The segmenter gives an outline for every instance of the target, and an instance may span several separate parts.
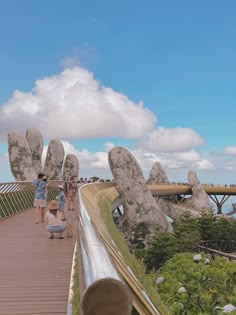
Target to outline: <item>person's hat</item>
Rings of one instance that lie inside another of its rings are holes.
[[[59,203],[55,200],[53,200],[49,203],[48,208],[50,210],[58,210],[59,208]]]
[[[61,189],[63,189],[65,188],[61,185],[56,186]]]

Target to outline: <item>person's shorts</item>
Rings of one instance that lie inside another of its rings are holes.
[[[51,233],[61,233],[65,231],[66,229],[66,225],[65,223],[61,223],[63,224],[58,226],[53,226],[49,225],[47,226],[47,230]]]
[[[34,206],[37,207],[43,208],[46,207],[46,200],[44,199],[34,199]]]

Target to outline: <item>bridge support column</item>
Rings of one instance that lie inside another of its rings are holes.
[[[215,195],[211,196],[210,194],[209,196],[213,202],[217,205],[217,214],[222,214],[222,208],[223,204],[227,201],[230,196],[231,195],[226,196],[226,195],[223,196],[221,200],[218,200],[217,196]]]
[[[122,217],[122,213],[119,207],[119,205],[116,209],[120,217],[121,215]]]
[[[217,214],[222,214],[222,205],[218,204],[217,205]]]

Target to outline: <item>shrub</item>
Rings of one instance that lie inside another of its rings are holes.
[[[162,299],[169,307],[173,315],[185,314],[190,315],[203,314],[205,315],[220,314],[213,310],[217,307],[222,307],[228,304],[232,304],[236,305],[236,263],[228,261],[225,257],[218,257],[214,260],[210,260],[210,264],[205,264],[206,255],[202,255],[201,261],[197,263],[193,261],[193,253],[180,253],[182,254],[177,254],[164,265],[158,272],[158,276],[164,277],[165,281],[160,284],[157,289]],[[182,287],[186,288],[186,292],[178,289]]]
[[[156,235],[150,245],[147,249],[138,250],[135,252],[138,257],[143,259],[146,265],[148,270],[154,269],[157,270],[169,259],[173,257],[177,253],[192,252],[196,251],[196,244],[202,241],[212,240],[211,247],[217,249],[221,250],[222,240],[236,240],[236,221],[222,218],[216,221],[212,214],[202,213],[201,217],[197,219],[192,218],[187,212],[174,224],[174,234],[164,233],[157,231]]]

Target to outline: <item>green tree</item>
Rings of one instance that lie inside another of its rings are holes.
[[[159,269],[165,262],[167,260],[174,256],[176,253],[180,251],[179,247],[179,243],[175,235],[174,234],[166,233],[157,233],[156,237],[155,238],[149,247],[148,250],[143,252],[144,257],[144,262],[146,266],[149,270],[152,269]]]
[[[214,225],[215,227],[215,220],[213,214],[213,213],[202,212],[202,213],[201,217],[197,220],[198,228],[201,236],[201,240],[205,241],[206,240],[215,240],[216,237],[215,232]]]
[[[220,250],[225,250],[225,246],[221,247],[225,240],[236,240],[236,221],[223,218],[216,220],[212,214],[205,213],[203,212],[201,217],[196,219],[191,217],[189,213],[184,214],[180,219],[175,222],[174,227],[174,234],[156,232],[157,233],[147,249],[142,248],[136,251],[136,255],[143,260],[149,270],[153,269],[157,270],[169,259],[177,253],[190,252],[196,251],[196,244],[202,241],[210,240],[214,242],[210,243],[210,247]],[[231,245],[227,251],[236,250]]]

